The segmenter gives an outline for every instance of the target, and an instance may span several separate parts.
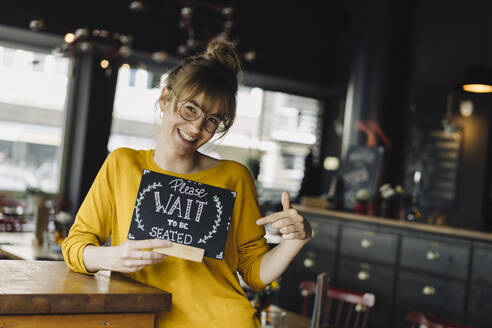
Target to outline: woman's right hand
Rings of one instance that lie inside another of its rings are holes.
[[[98,247],[91,245],[86,246],[83,256],[86,269],[90,272],[94,272],[100,270],[107,270],[128,273],[136,272],[148,266],[163,261],[168,256],[151,250],[155,248],[171,247],[171,242],[167,240],[155,239],[148,239],[146,240],[129,240],[117,246],[105,247]]]

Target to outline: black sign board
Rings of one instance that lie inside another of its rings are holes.
[[[203,249],[205,250],[204,256],[218,259],[222,259],[233,210],[236,192],[221,188],[144,169],[142,176],[129,231],[128,239],[137,240],[157,238],[170,240],[175,243]]]
[[[355,195],[358,190],[365,189],[369,192],[370,196],[369,202],[377,195],[384,151],[384,147],[375,147],[354,145],[349,148],[347,154],[346,158],[342,164],[340,170],[340,176],[343,182],[343,207],[348,210],[353,210],[355,205],[356,199]]]
[[[414,127],[411,132],[411,137],[407,155],[405,185],[408,194],[411,194],[414,187],[413,177],[416,170],[422,172],[422,178],[419,201],[423,207],[446,209],[452,209],[456,204],[458,177],[460,162],[462,131],[460,130],[446,132],[440,127]]]

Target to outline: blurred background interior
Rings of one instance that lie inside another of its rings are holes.
[[[492,2],[487,0],[451,1],[438,0],[250,1],[125,1],[118,0],[38,1],[3,1],[0,8],[0,210],[0,232],[35,231],[37,243],[56,253],[80,204],[108,153],[119,147],[153,149],[158,129],[156,105],[166,71],[181,59],[198,51],[210,38],[221,37],[235,41],[245,69],[239,91],[236,123],[224,138],[204,146],[201,151],[218,158],[238,160],[248,166],[256,180],[263,215],[279,207],[281,191],[288,190],[299,208],[314,216],[335,218],[333,248],[329,242],[316,244],[299,261],[301,268],[290,276],[297,283],[322,271],[333,271],[332,282],[373,292],[395,313],[409,309],[399,307],[399,272],[403,254],[374,260],[376,271],[378,263],[392,269],[380,276],[379,285],[360,285],[339,278],[343,270],[344,239],[349,235],[337,212],[352,213],[398,222],[456,228],[451,235],[429,235],[428,245],[464,244],[463,275],[452,273],[459,260],[450,253],[444,269],[430,272],[430,277],[455,277],[460,300],[453,310],[438,302],[414,301],[447,318],[478,325],[491,320],[490,314],[473,310],[492,300],[492,281],[476,272],[491,270],[492,190],[492,95]],[[384,231],[386,224],[379,221],[356,226],[364,239],[367,231]],[[372,325],[382,327],[396,325],[398,316],[382,313]],[[385,232],[398,236],[388,245],[400,252],[407,230]],[[358,259],[357,269],[368,273],[366,253],[349,254],[347,258]],[[300,296],[284,296],[283,305],[296,311],[301,301]],[[331,256],[321,268],[304,261],[325,253]],[[488,84],[477,92],[463,89],[465,84]],[[380,291],[381,279],[393,281],[391,289]],[[409,272],[428,273],[416,263]],[[34,258],[53,258],[53,254],[35,253]],[[314,212],[308,208],[327,209],[335,212]]]

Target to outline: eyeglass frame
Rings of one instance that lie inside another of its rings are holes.
[[[180,115],[180,117],[186,121],[190,122],[195,121],[201,118],[204,113],[206,113],[201,107],[192,101],[180,101],[175,92],[172,88],[168,87],[168,88],[172,93],[176,99],[179,105],[178,111]],[[218,116],[214,114],[206,114],[205,116],[205,120],[204,127],[207,132],[211,134],[214,134],[218,132],[221,132],[221,126],[224,122],[223,118]],[[190,102],[198,111],[199,109],[199,115],[194,119],[188,119],[183,115],[181,111],[185,103]],[[219,122],[216,127],[213,131],[210,131],[207,127],[207,118],[210,118],[208,117],[212,117],[219,120]]]

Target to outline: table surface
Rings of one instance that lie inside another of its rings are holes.
[[[49,314],[72,313],[114,313],[137,312],[155,312],[166,311],[171,308],[171,294],[156,288],[137,282],[119,274],[102,271],[94,275],[76,273],[70,270],[63,261],[38,261],[0,260],[0,271],[2,275],[0,282],[0,314]]]
[[[310,328],[310,324],[311,322],[310,318],[301,315],[296,313],[285,310],[277,306],[271,304],[270,309],[277,310],[285,311],[286,312],[285,323],[285,328]]]
[[[54,260],[63,261],[63,255],[59,252],[53,252],[34,244],[34,232],[0,232],[0,254],[10,259],[34,261],[37,260]]]

